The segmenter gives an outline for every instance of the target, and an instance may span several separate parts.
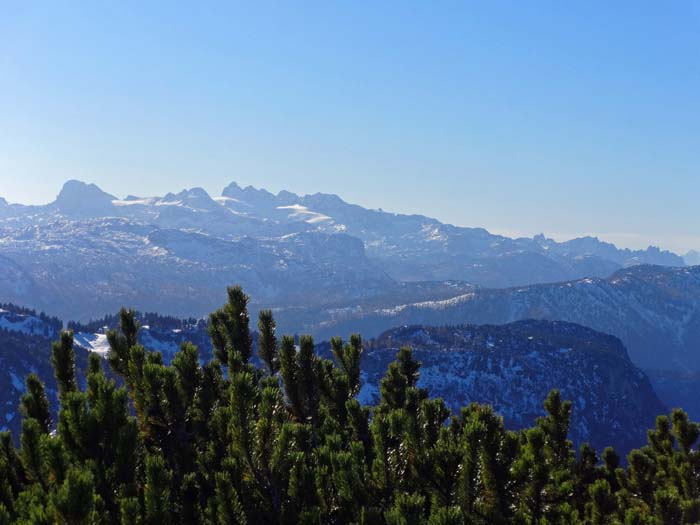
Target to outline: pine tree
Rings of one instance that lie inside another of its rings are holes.
[[[146,478],[144,494],[144,504],[145,510],[144,525],[168,525],[172,523],[170,510],[172,505],[171,498],[171,472],[168,471],[164,460],[160,455],[150,455],[146,457],[145,466],[145,476]]]
[[[46,438],[39,423],[33,418],[22,420],[22,426],[20,456],[28,481],[35,483],[46,489],[48,485],[47,475]]]
[[[589,492],[590,500],[586,505],[586,514],[588,522],[592,525],[612,525],[619,522],[616,517],[617,503],[615,498],[611,491],[610,486],[606,480],[600,479],[589,486]]]
[[[108,360],[111,368],[125,379],[129,385],[129,366],[131,353],[131,349],[138,344],[138,336],[139,324],[135,317],[135,311],[122,308],[119,314],[121,334],[116,330],[112,330],[107,333],[107,337],[110,347],[110,351],[108,355]]]
[[[261,360],[265,365],[270,375],[275,375],[279,368],[276,332],[276,325],[271,310],[262,310],[259,312],[258,329],[259,334],[258,339],[258,353]]]
[[[247,308],[249,298],[238,285],[228,288],[228,301],[225,305],[210,316],[209,332],[211,337],[215,355],[222,364],[234,364],[236,359],[240,359],[244,365],[251,358],[252,348],[252,340],[249,329],[249,316]],[[238,353],[238,358],[234,355]]]
[[[360,360],[362,352],[362,342],[360,334],[353,334],[350,339],[350,344],[343,345],[342,339],[336,337],[331,339],[331,346],[335,358],[341,371],[347,376],[350,392],[353,396],[358,393],[360,385]]]
[[[395,498],[395,502],[392,508],[385,513],[385,518],[387,525],[421,525],[424,521],[425,497],[419,494],[414,494],[398,493]]]
[[[305,419],[303,401],[301,396],[300,379],[300,373],[297,361],[297,353],[295,345],[294,338],[290,336],[283,336],[280,348],[280,371],[286,397],[289,403],[291,412],[299,421]]]
[[[73,347],[73,336],[72,332],[63,331],[60,336],[60,340],[52,344],[52,360],[60,398],[64,399],[69,392],[74,392],[77,388],[75,373],[75,355]]]
[[[22,488],[23,468],[22,462],[13,445],[10,432],[0,432],[0,494],[2,498],[0,501],[11,514],[14,509],[14,504],[13,500],[18,496]]]
[[[69,525],[80,525],[94,522],[92,514],[94,507],[94,487],[93,478],[90,472],[84,469],[72,468],[69,472],[64,482],[52,495],[52,505],[55,510],[57,524],[58,523]]]
[[[297,382],[296,387],[300,393],[300,397],[303,405],[303,420],[312,424],[318,422],[318,415],[320,399],[319,379],[317,375],[315,366],[317,359],[314,342],[312,336],[301,336],[299,342],[299,350],[297,354],[297,374],[296,378]]]
[[[32,373],[26,377],[26,391],[21,398],[20,411],[25,418],[32,418],[38,422],[41,431],[45,434],[50,433],[52,420],[51,419],[49,404],[45,391],[44,386],[37,375]]]
[[[101,357],[89,355],[85,390],[78,389],[71,334],[64,331],[51,354],[60,395],[57,431],[53,432],[46,392],[36,376],[29,376],[20,408],[24,418],[17,450],[9,433],[0,433],[0,524],[172,524],[284,523],[477,525],[494,524],[648,525],[700,523],[700,427],[679,409],[657,419],[656,427],[648,432],[648,444],[628,454],[626,467],[611,447],[600,455],[586,444],[576,456],[568,436],[572,406],[555,390],[546,397],[543,416],[531,428],[509,431],[491,407],[475,403],[455,412],[417,386],[421,367],[408,347],[400,350],[381,381],[379,406],[362,406],[357,398],[363,341],[355,334],[346,345],[337,337],[330,342],[334,360],[317,356],[311,336],[282,336],[278,350],[274,321],[269,311],[259,315],[259,351],[265,372],[248,363],[253,340],[248,327],[247,296],[238,288],[231,288],[227,304],[213,315],[211,335],[217,358],[202,365],[197,347],[185,342],[171,362],[138,344],[138,324],[134,311],[120,311],[120,331],[110,331],[108,366],[124,380],[123,388],[107,377]]]
[[[216,476],[216,523],[220,525],[246,525],[247,521],[244,510],[237,493],[233,487],[229,477],[226,473],[218,473]]]

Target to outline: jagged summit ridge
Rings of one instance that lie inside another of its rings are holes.
[[[454,272],[447,259],[466,251],[476,259],[496,255],[502,258],[523,258],[521,254],[534,252],[547,258],[582,258],[587,260],[569,265],[586,266],[591,274],[605,276],[610,267],[605,261],[621,266],[647,263],[680,266],[685,265],[684,258],[652,246],[645,250],[622,250],[591,235],[559,243],[540,234],[530,238],[513,239],[493,234],[482,228],[464,228],[442,223],[429,217],[372,210],[348,203],[335,194],[317,193],[301,196],[283,189],[275,195],[267,190],[250,185],[243,187],[234,181],[225,187],[221,197],[212,198],[204,189],[197,187],[158,197],[141,198],[131,195],[121,200],[105,192],[95,185],[71,179],[64,185],[53,205],[32,207],[32,213],[50,212],[56,209],[66,212],[74,211],[92,216],[133,216],[159,206],[172,205],[199,211],[216,209],[217,205],[230,210],[232,214],[247,217],[259,223],[249,225],[249,231],[232,233],[256,235],[256,228],[267,236],[271,221],[277,224],[277,230],[291,229],[298,230],[299,210],[315,217],[329,217],[332,227],[331,231],[342,231],[358,237],[378,252],[377,257],[404,255],[409,251],[420,250],[422,244],[429,244],[431,251],[437,248],[444,253],[431,263],[439,268],[432,271],[415,261],[412,268],[404,267],[396,270],[396,277],[400,279],[417,277],[410,273],[422,272],[424,278],[450,278],[434,274]],[[495,276],[482,275],[470,280],[483,281],[487,286],[506,284],[527,284],[490,282]],[[317,221],[309,221],[309,228],[323,228]],[[15,213],[21,214],[24,207],[20,206]],[[568,268],[569,272],[581,271],[575,268]]]

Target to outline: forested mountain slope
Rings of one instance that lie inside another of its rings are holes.
[[[449,407],[456,409],[473,401],[491,404],[504,417],[507,428],[519,429],[531,425],[541,413],[541,401],[551,389],[558,388],[574,403],[571,434],[576,443],[590,442],[600,448],[611,444],[623,452],[643,442],[646,429],[653,425],[655,416],[665,410],[643,373],[632,364],[620,340],[577,325],[556,322],[528,321],[501,326],[460,326],[439,328],[422,326],[395,329],[366,342],[361,362],[362,384],[359,399],[364,404],[377,404],[379,391],[379,381],[399,348],[405,345],[412,347],[423,368],[420,384],[431,396],[443,398]],[[17,406],[24,390],[23,377],[34,371],[48,385],[54,385],[49,359],[51,344],[58,336],[59,321],[52,319],[42,320],[35,312],[14,308],[0,314],[0,325],[9,326],[9,330],[0,330],[0,355],[6,375],[7,388],[0,399],[6,409],[5,427],[17,430],[18,420]],[[136,314],[140,327],[137,333],[138,342],[148,350],[160,352],[165,363],[171,363],[184,342],[198,345],[201,358],[206,361],[214,355],[208,321],[192,319],[183,320],[151,314]],[[106,358],[110,349],[107,332],[119,326],[119,316],[111,316],[88,324],[71,323],[80,371],[85,369],[87,350]],[[329,343],[319,343],[320,355],[332,357]],[[251,334],[251,344],[255,350],[258,345],[258,332]],[[49,396],[55,409],[55,391],[49,390]],[[262,365],[254,351],[251,362]]]
[[[628,349],[631,360],[639,367],[653,369],[700,370],[700,267],[670,268],[655,266],[637,266],[621,270],[606,279],[590,278],[573,281],[494,290],[477,290],[445,300],[389,305],[375,309],[349,308],[309,312],[298,310],[279,313],[280,318],[285,318],[322,337],[355,329],[372,337],[393,326],[416,324],[437,325],[470,323],[481,324],[502,324],[524,319],[564,320],[582,325],[619,337]]]
[[[606,446],[613,446],[618,450],[629,450],[644,443],[647,429],[653,427],[656,415],[666,410],[657,397],[646,375],[632,364],[622,343],[616,338],[571,323],[538,321],[522,321],[501,326],[479,325],[446,326],[440,328],[416,325],[389,330],[370,342],[362,360],[363,385],[359,399],[374,405],[379,401],[379,383],[387,367],[401,347],[408,346],[421,364],[421,373],[418,386],[426,388],[431,397],[441,397],[453,411],[474,402],[490,404],[503,417],[507,428],[519,429],[533,425],[541,413],[541,401],[551,389],[559,389],[563,397],[573,402],[570,436],[576,443],[588,442],[601,451]]]

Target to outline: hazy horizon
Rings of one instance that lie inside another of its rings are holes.
[[[329,192],[366,207],[431,216],[452,224],[485,228],[493,232],[527,236],[542,232],[558,239],[592,234],[623,247],[638,248],[655,245],[681,253],[700,248],[700,217],[696,211],[700,185],[700,63],[695,52],[700,46],[700,9],[696,3],[592,2],[584,5],[497,3],[421,5],[398,3],[337,5],[320,3],[238,6],[225,4],[185,7],[168,3],[93,5],[66,2],[6,6],[0,25],[4,40],[0,47],[0,109],[4,119],[0,140],[0,195],[11,202],[42,203],[51,202],[66,179],[93,181],[108,193],[154,195],[200,185],[215,196],[231,180],[276,192],[284,188],[297,193]]]

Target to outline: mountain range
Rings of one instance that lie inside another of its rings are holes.
[[[559,243],[542,235],[514,239],[489,233],[486,229],[453,226],[425,216],[396,214],[350,204],[333,194],[300,195],[285,191],[273,194],[265,190],[231,184],[216,198],[197,188],[157,197],[114,197],[92,184],[69,180],[54,202],[39,206],[13,205],[0,198],[0,301],[22,304],[75,322],[77,344],[91,351],[107,351],[103,327],[115,321],[102,317],[126,306],[155,313],[140,334],[145,345],[171,356],[186,337],[210,352],[205,322],[200,320],[224,301],[226,286],[239,282],[254,299],[250,309],[273,308],[281,332],[309,332],[321,340],[355,331],[382,340],[383,332],[403,326],[448,326],[505,324],[531,319],[572,322],[619,338],[629,352],[629,359],[646,373],[665,406],[683,406],[694,417],[700,417],[700,403],[693,394],[700,385],[700,266],[686,266],[697,261],[697,252],[681,256],[652,247],[632,252],[588,236]],[[50,339],[56,330],[42,318],[54,332],[20,329],[7,346],[21,352],[19,337]],[[9,310],[0,314],[0,330],[25,314],[27,323],[36,316]],[[460,361],[462,353],[441,352],[441,359]],[[26,340],[27,347],[37,349],[40,342]],[[169,316],[194,319],[163,322]],[[7,385],[15,385],[15,378],[6,376]],[[26,360],[25,369],[39,368]],[[546,374],[546,369],[533,370],[532,374]]]
[[[484,229],[453,226],[425,216],[397,214],[363,208],[328,194],[298,195],[284,190],[276,194],[231,183],[214,199],[200,187],[154,198],[130,196],[120,199],[91,184],[69,180],[52,204],[28,206],[0,201],[0,298],[67,318],[85,320],[113,312],[122,305],[179,316],[205,315],[223,300],[224,286],[239,282],[261,305],[286,308],[301,304],[319,307],[340,303],[363,305],[402,301],[441,300],[478,288],[519,286],[589,277],[606,277],[618,269],[638,264],[685,266],[683,257],[653,247],[638,251],[626,250],[590,237],[560,243],[542,236],[515,239],[493,234]]]

